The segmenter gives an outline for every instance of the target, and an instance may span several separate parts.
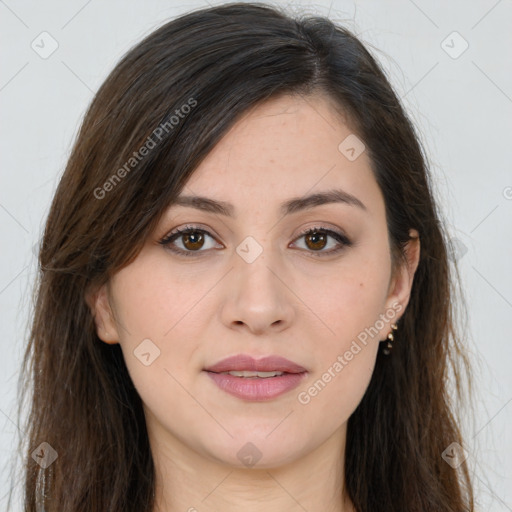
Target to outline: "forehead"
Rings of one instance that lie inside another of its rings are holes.
[[[334,110],[333,102],[322,96],[310,96],[306,97],[283,95],[259,104],[242,116],[230,129],[196,169],[188,181],[182,195],[193,194],[223,199],[241,207],[257,200],[261,203],[280,202],[288,198],[340,187],[350,194],[357,196],[365,203],[374,201],[380,193],[371,168],[371,163],[363,144],[338,111]],[[353,146],[354,151],[347,153],[347,146]]]

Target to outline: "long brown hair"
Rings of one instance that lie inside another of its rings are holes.
[[[453,283],[456,276],[449,260],[448,240],[433,198],[431,178],[418,136],[382,70],[362,43],[348,30],[323,17],[293,17],[277,7],[262,4],[232,3],[187,13],[163,25],[127,53],[100,87],[86,114],[51,206],[40,249],[32,326],[22,368],[23,384],[21,404],[29,386],[33,387],[23,446],[25,511],[33,512],[40,503],[45,511],[150,512],[153,506],[154,470],[141,401],[130,378],[119,345],[100,342],[85,298],[87,290],[102,283],[135,258],[166,208],[172,203],[192,173],[237,119],[255,105],[277,94],[326,94],[345,112],[369,153],[375,177],[384,196],[390,244],[394,255],[401,256],[411,228],[418,230],[422,249],[408,307],[401,319],[392,356],[379,353],[374,373],[365,395],[348,422],[345,465],[346,489],[358,511],[459,512],[473,509],[473,493],[466,463],[454,469],[441,455],[452,442],[464,446],[447,384],[452,378],[457,392],[467,362],[454,323]],[[42,456],[58,455],[49,467],[36,463],[35,450]]]

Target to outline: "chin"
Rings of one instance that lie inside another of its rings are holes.
[[[218,463],[224,464],[231,467],[251,469],[269,469],[283,466],[292,463],[300,457],[304,448],[288,430],[285,436],[281,436],[276,432],[271,432],[275,428],[275,424],[263,433],[254,432],[249,425],[239,436],[232,432],[233,438],[223,435],[220,444],[212,445],[213,438],[208,438],[207,443],[204,448],[208,453],[208,457]]]

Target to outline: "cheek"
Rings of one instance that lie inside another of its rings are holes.
[[[126,325],[126,331],[120,333],[123,342],[147,338],[164,341],[172,336],[176,329],[187,323],[188,315],[195,309],[202,306],[201,301],[215,282],[216,276],[203,274],[199,277],[195,269],[181,269],[178,273],[175,266],[170,265],[166,256],[155,251],[147,251],[146,255],[142,252],[132,264],[124,268],[115,275],[112,281],[115,292],[115,303],[118,320]]]
[[[346,315],[346,322],[338,321],[333,323],[336,335],[326,336],[319,340],[322,348],[315,355],[315,363],[311,377],[299,391],[297,398],[300,407],[304,407],[304,415],[324,418],[323,427],[326,433],[332,432],[347,421],[362,399],[371,379],[374,370],[379,343],[379,337],[371,338],[362,327],[361,318],[367,318],[363,315],[354,316]],[[367,315],[369,321],[372,315]]]
[[[374,368],[382,330],[382,319],[387,293],[390,259],[386,260],[386,253],[375,253],[370,257],[365,257],[359,254],[345,260],[335,272],[321,276],[317,274],[314,279],[318,286],[311,288],[311,275],[303,285],[303,295],[322,321],[319,325],[318,348],[315,352],[314,376],[301,391],[298,402],[331,420],[326,421],[333,428],[347,420],[361,400],[370,381]]]
[[[112,286],[115,291],[115,312],[122,351],[130,376],[143,400],[156,405],[161,401],[166,401],[168,407],[169,398],[179,392],[180,388],[179,382],[187,385],[189,366],[194,354],[199,348],[197,340],[201,339],[200,333],[205,329],[199,322],[191,322],[191,318],[198,319],[194,314],[206,303],[199,301],[213,285],[206,279],[197,280],[194,276],[177,275],[174,269],[171,276],[170,267],[163,258],[141,257],[117,273],[112,280]]]
[[[337,264],[331,266],[328,271],[312,268],[308,271],[301,272],[300,287],[300,295],[320,320],[319,325],[323,337],[331,348],[343,349],[346,343],[355,338],[362,332],[375,325],[384,309],[387,298],[391,263],[389,257],[385,251],[375,251],[368,257],[360,251],[355,251]]]

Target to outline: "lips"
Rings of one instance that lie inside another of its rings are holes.
[[[307,377],[308,373],[306,369],[296,363],[279,356],[268,356],[257,360],[247,354],[240,354],[235,356],[227,358],[204,370],[209,377],[219,389],[242,400],[262,402],[272,400],[293,390]]]
[[[275,371],[292,374],[296,374],[306,372],[305,368],[285,358],[278,356],[269,356],[259,359],[255,359],[249,355],[245,354],[240,354],[222,360],[212,366],[205,368],[205,371],[216,373],[235,371],[271,372]]]

